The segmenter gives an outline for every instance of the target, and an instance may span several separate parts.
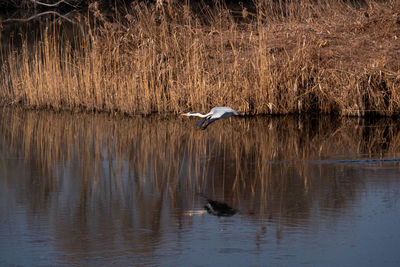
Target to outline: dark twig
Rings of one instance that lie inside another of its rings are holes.
[[[76,8],[77,6],[70,3],[64,0],[61,0],[56,3],[51,4],[42,2],[35,0],[30,0],[34,3],[38,5],[40,5],[50,7],[55,7],[63,3]]]
[[[4,23],[7,22],[27,22],[35,19],[45,15],[49,15],[49,14],[57,16],[79,27],[82,33],[84,33],[84,31],[81,24],[67,17],[68,13],[65,15],[63,15],[55,11],[47,11],[39,13],[27,18],[12,18],[1,21]]]

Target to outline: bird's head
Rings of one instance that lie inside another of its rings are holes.
[[[193,115],[195,113],[193,112],[189,112],[187,113],[183,113],[179,115],[184,116],[188,117]]]

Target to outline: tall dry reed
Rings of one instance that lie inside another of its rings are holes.
[[[368,114],[395,115],[400,113],[400,40],[400,5],[398,1],[373,2],[368,0],[364,5],[353,5],[337,0],[321,0],[317,1],[259,1],[254,12],[243,11],[240,18],[222,5],[217,9],[202,7],[202,12],[194,13],[190,7],[176,4],[153,6],[138,4],[128,8],[125,16],[110,21],[93,5],[89,25],[86,29],[86,37],[73,42],[61,40],[55,28],[49,27],[44,29],[40,40],[31,47],[27,39],[21,50],[12,49],[3,60],[1,79],[0,99],[3,104],[19,104],[31,108],[41,108],[116,112],[128,114],[142,114],[171,112],[176,113],[188,110],[205,111],[214,106],[228,105],[246,114],[333,113],[344,115],[363,115]]]

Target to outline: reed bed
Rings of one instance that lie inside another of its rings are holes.
[[[43,28],[40,39],[32,44],[26,39],[21,49],[12,48],[2,56],[2,69],[0,81],[0,99],[2,104],[13,104],[36,109],[101,111],[127,114],[176,113],[189,110],[204,112],[214,106],[230,106],[245,114],[286,114],[323,113],[360,116],[371,114],[390,116],[400,114],[400,1],[365,1],[360,6],[337,0],[319,0],[315,1],[258,1],[254,12],[242,9],[239,16],[222,5],[212,9],[205,6],[195,9],[169,1],[155,6],[139,4],[128,7],[121,16],[111,19],[106,18],[93,4],[84,34],[73,40],[63,40],[56,27]]]

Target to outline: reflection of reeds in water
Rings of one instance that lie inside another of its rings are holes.
[[[17,157],[25,160],[20,177],[11,182],[4,173],[2,178],[28,192],[29,204],[41,209],[55,208],[54,212],[69,212],[73,214],[69,220],[57,223],[74,225],[84,232],[90,227],[108,227],[122,232],[150,228],[151,233],[142,233],[143,243],[151,234],[156,239],[166,220],[175,219],[181,221],[185,210],[193,208],[198,200],[197,193],[201,192],[211,198],[220,200],[240,210],[244,214],[256,214],[270,218],[282,215],[289,221],[308,217],[314,199],[319,199],[324,207],[344,208],[348,200],[355,197],[353,191],[359,181],[357,174],[347,172],[336,179],[352,179],[347,186],[338,186],[333,179],[324,179],[331,170],[309,162],[314,159],[323,159],[338,155],[367,154],[367,157],[376,157],[399,151],[400,137],[397,124],[393,121],[379,121],[373,128],[353,119],[339,119],[322,118],[317,120],[294,118],[233,118],[215,123],[204,132],[194,126],[194,120],[155,117],[113,118],[104,115],[34,112],[3,109],[0,118],[2,159]],[[62,195],[58,200],[50,197],[56,193]],[[103,220],[101,226],[96,223]],[[115,218],[109,220],[103,217]],[[280,163],[287,161],[291,164]]]
[[[24,158],[34,174],[39,173],[38,178],[45,177],[51,180],[58,180],[60,173],[81,181],[84,190],[93,194],[101,194],[110,189],[109,185],[119,193],[126,189],[126,183],[135,181],[139,194],[149,190],[156,194],[175,195],[183,189],[191,195],[195,192],[206,192],[213,195],[214,186],[223,185],[227,195],[248,193],[266,195],[277,186],[283,186],[277,177],[284,177],[289,168],[281,166],[293,166],[306,187],[309,187],[310,160],[327,158],[337,155],[354,155],[365,154],[375,157],[398,151],[399,137],[397,124],[382,124],[382,126],[365,126],[350,119],[336,120],[327,118],[310,120],[291,118],[272,119],[268,118],[243,119],[237,118],[216,123],[207,131],[200,131],[193,125],[193,120],[185,120],[150,118],[130,118],[110,119],[106,116],[99,116],[80,114],[57,114],[15,111],[6,109],[2,112],[1,121],[3,144],[9,144],[2,149],[8,154]]]

